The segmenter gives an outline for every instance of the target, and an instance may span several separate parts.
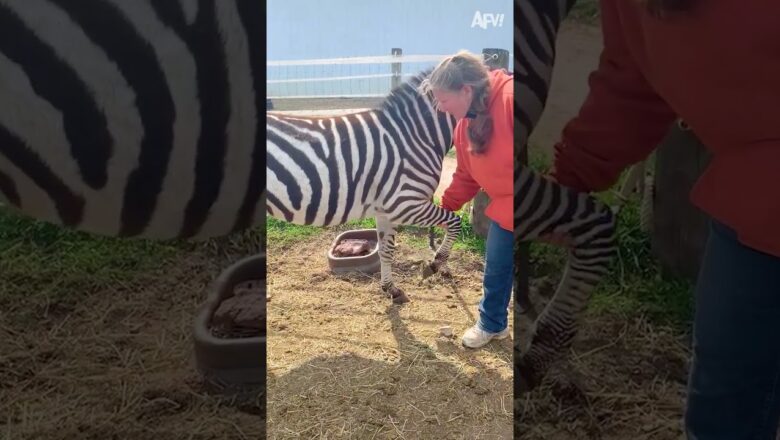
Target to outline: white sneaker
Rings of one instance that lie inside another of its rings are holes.
[[[478,324],[476,324],[464,333],[462,340],[463,345],[470,348],[478,348],[484,346],[493,339],[503,339],[509,336],[509,329],[508,327],[497,333],[491,333],[480,328]]]

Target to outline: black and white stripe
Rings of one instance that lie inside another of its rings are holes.
[[[64,0],[0,0],[0,199],[32,217],[99,234],[163,239],[219,236],[263,222],[262,199],[265,183],[259,116],[263,110],[263,4],[252,0],[94,0],[87,2]]]
[[[552,232],[567,234],[573,238],[573,245],[561,280],[553,297],[542,312],[536,317],[528,298],[517,298],[519,311],[524,309],[536,318],[530,344],[526,352],[521,354],[521,340],[516,341],[515,352],[516,397],[537,385],[551,364],[563,354],[570,345],[576,332],[577,320],[586,306],[591,292],[606,272],[610,262],[616,251],[614,215],[608,207],[590,196],[562,186],[537,174],[521,163],[520,158],[532,130],[541,117],[547,99],[554,64],[556,36],[560,25],[576,0],[516,0],[515,31],[515,75],[518,81],[516,132],[516,148],[515,184],[515,235],[519,241],[532,241]]]
[[[443,158],[452,145],[455,119],[435,109],[431,97],[419,94],[416,88],[431,71],[426,71],[414,77],[391,92],[379,108],[358,113],[328,117],[301,117],[269,112],[267,118],[268,185],[267,204],[268,213],[274,217],[293,223],[322,226],[334,225],[361,218],[376,217],[382,268],[382,288],[398,300],[404,295],[392,282],[391,267],[397,225],[433,226],[444,222],[448,225],[447,234],[430,267],[431,271],[446,270],[446,259],[460,229],[460,218],[433,204],[431,200],[441,176]]]

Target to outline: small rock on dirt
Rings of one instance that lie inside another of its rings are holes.
[[[489,393],[489,389],[486,388],[481,386],[477,386],[473,391],[475,394],[480,395],[485,395]]]
[[[445,337],[452,337],[453,333],[453,331],[451,327],[449,326],[444,326],[439,329],[441,335]]]
[[[317,282],[321,282],[326,280],[330,277],[330,273],[324,272],[326,273],[317,273],[313,275],[312,274],[311,281],[315,283]]]

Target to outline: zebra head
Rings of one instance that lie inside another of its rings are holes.
[[[380,109],[388,117],[407,128],[410,133],[415,133],[411,138],[415,144],[431,147],[442,157],[452,148],[456,119],[450,114],[437,110],[432,95],[420,93],[418,89],[422,81],[430,75],[434,68],[429,68],[419,73],[400,85],[394,88],[381,104]]]

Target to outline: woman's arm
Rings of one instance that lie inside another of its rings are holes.
[[[641,32],[640,23],[627,23],[632,17],[621,17],[615,5],[616,0],[601,0],[602,29],[604,37],[604,45],[598,68],[589,78],[589,93],[577,116],[564,127],[561,141],[555,146],[555,168],[552,175],[561,184],[583,191],[600,191],[608,188],[614,184],[622,171],[630,165],[646,158],[656,147],[667,132],[676,115],[666,103],[652,88],[634,60],[624,40],[626,31]]]
[[[450,211],[457,211],[467,202],[474,198],[481,186],[472,178],[470,171],[468,153],[466,145],[456,148],[457,166],[450,184],[443,194],[441,201],[441,207]],[[456,145],[463,145],[463,143],[457,142]],[[456,136],[462,131],[458,130]]]

